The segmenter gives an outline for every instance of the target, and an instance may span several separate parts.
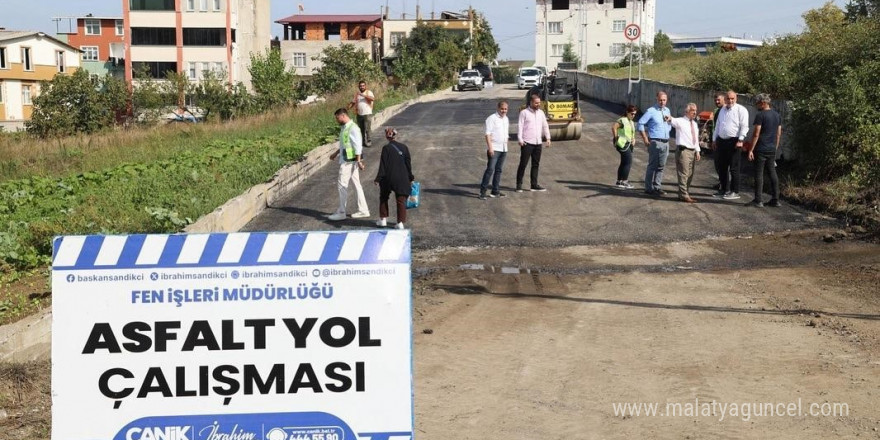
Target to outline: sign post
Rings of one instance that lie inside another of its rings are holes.
[[[364,440],[411,439],[413,434],[410,235],[404,231],[98,236],[63,236],[54,240],[52,281],[53,299],[52,356],[52,440],[220,440]]]

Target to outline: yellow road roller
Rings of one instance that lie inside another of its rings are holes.
[[[547,116],[552,141],[577,140],[581,138],[583,119],[580,113],[578,104],[579,94],[576,84],[568,84],[565,78],[545,77],[541,84],[530,89],[526,97],[526,106],[533,94],[538,94],[542,100],[542,108]]]

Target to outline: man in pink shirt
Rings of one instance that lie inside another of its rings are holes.
[[[542,151],[543,139],[546,139],[546,147],[551,148],[551,137],[546,116],[541,107],[541,98],[537,95],[532,95],[529,107],[520,112],[518,122],[518,141],[521,147],[521,155],[516,180],[516,192],[523,192],[522,185],[525,169],[531,158],[530,179],[531,191],[547,191],[544,187],[538,184],[539,167]]]

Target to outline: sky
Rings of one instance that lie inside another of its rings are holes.
[[[760,40],[783,34],[803,31],[802,13],[821,6],[828,0],[648,0],[658,2],[656,29],[672,35],[697,37],[726,36]],[[535,0],[296,0],[284,1],[274,0],[271,7],[272,35],[281,35],[281,28],[274,21],[296,13],[298,5],[302,5],[306,14],[378,14],[387,3],[394,18],[406,11],[409,17],[414,16],[416,4],[420,4],[423,16],[429,16],[430,11],[462,11],[470,5],[485,14],[492,28],[494,37],[501,47],[499,59],[529,60],[534,58]],[[58,16],[81,16],[91,13],[97,16],[121,16],[122,0],[0,0],[0,27],[18,30],[36,30],[55,35],[57,24],[51,18]],[[833,0],[835,4],[843,8],[847,0]]]

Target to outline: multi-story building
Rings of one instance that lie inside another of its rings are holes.
[[[33,109],[33,99],[39,93],[40,81],[48,81],[58,74],[71,74],[80,67],[80,54],[79,50],[42,32],[22,31],[11,31],[0,29],[0,126],[7,130],[16,130],[24,128],[24,122],[30,119]]]
[[[581,60],[580,69],[589,64],[621,61],[629,51],[630,43],[623,32],[630,23],[640,26],[641,37],[633,43],[652,46],[655,33],[656,0],[536,0],[536,47],[535,64],[544,65],[552,71],[563,58],[565,46],[570,44],[573,52]]]
[[[58,39],[80,49],[81,53],[81,67],[91,73],[99,75],[111,74],[120,78],[124,77],[124,60],[125,56],[124,43],[124,23],[122,17],[96,17],[89,14],[83,17],[54,17],[55,21],[69,20],[76,25],[58,33]]]
[[[382,52],[384,57],[393,57],[395,54],[395,48],[400,41],[408,37],[411,31],[420,23],[442,27],[452,32],[456,32],[466,34],[470,32],[472,22],[467,14],[463,14],[445,11],[439,14],[439,18],[435,18],[435,14],[432,12],[429,19],[423,18],[417,8],[416,16],[408,20],[404,14],[400,19],[389,18],[386,11],[386,17],[383,23],[383,39]]]
[[[280,46],[283,59],[298,75],[311,75],[324,64],[315,59],[327,46],[337,46],[343,44],[351,44],[367,53],[376,62],[380,57],[380,40],[382,36],[382,15],[308,15],[298,14],[275,21],[283,26],[284,32]]]
[[[224,73],[230,83],[242,82],[251,89],[250,75],[248,70],[251,53],[263,53],[270,46],[270,27],[269,2],[265,0],[123,0],[124,39],[126,44],[125,65],[126,80],[131,81],[137,72],[145,72],[150,78],[164,78],[167,71],[186,74],[191,81],[199,81],[207,70]]]

